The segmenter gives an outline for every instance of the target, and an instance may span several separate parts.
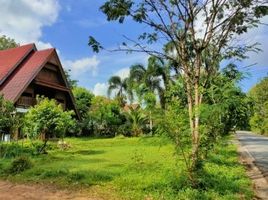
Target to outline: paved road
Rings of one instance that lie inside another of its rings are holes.
[[[254,134],[250,132],[242,131],[237,131],[237,137],[241,144],[248,152],[254,159],[255,161],[254,160],[255,165],[259,168],[264,175],[264,176],[268,177],[268,137],[263,136]]]

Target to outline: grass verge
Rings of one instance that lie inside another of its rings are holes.
[[[253,193],[250,181],[245,174],[245,170],[241,164],[239,164],[236,150],[236,146],[225,141],[217,145],[214,151],[209,154],[208,159],[204,166],[204,169],[199,177],[200,189],[195,189],[191,188],[183,171],[183,164],[181,159],[175,156],[174,150],[172,144],[168,141],[162,138],[154,137],[142,137],[140,138],[124,138],[102,139],[80,138],[67,138],[66,141],[71,145],[70,149],[63,151],[56,148],[51,148],[47,155],[31,155],[28,150],[26,153],[30,158],[33,164],[32,168],[17,174],[9,174],[8,169],[11,165],[13,159],[9,158],[0,160],[0,174],[3,179],[20,182],[45,183],[52,183],[59,187],[77,189],[86,189],[93,190],[104,199],[199,199],[252,199]],[[28,149],[27,144],[24,144]]]

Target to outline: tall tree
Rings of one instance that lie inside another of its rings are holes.
[[[15,42],[15,40],[8,37],[4,35],[2,36],[0,36],[0,50],[3,50],[16,47],[20,45],[19,44]]]
[[[252,117],[250,121],[251,128],[252,130],[262,134],[268,134],[268,75],[261,80],[261,81],[251,88],[249,92],[249,96],[254,100],[254,114]]]
[[[170,80],[170,71],[164,60],[156,57],[151,57],[148,59],[148,63],[147,68],[144,66],[140,64],[132,65],[130,68],[130,76],[129,78],[130,82],[129,84],[132,89],[136,90],[136,93],[141,97],[145,95],[147,93],[157,93],[159,97],[161,106],[163,109],[165,106],[165,95],[164,93],[168,86]]]
[[[144,52],[157,57],[165,58],[176,64],[177,71],[183,71],[183,81],[186,88],[188,107],[189,123],[192,139],[191,170],[193,173],[198,165],[200,156],[199,152],[200,142],[200,110],[207,80],[211,77],[211,71],[215,66],[206,64],[207,57],[217,63],[226,58],[236,57],[241,59],[245,57],[246,52],[252,50],[257,50],[255,45],[242,44],[233,46],[232,41],[242,34],[247,32],[251,28],[256,27],[259,23],[260,18],[268,14],[267,0],[235,0],[231,1],[223,0],[143,0],[139,1],[129,0],[108,0],[101,7],[101,9],[109,21],[113,20],[123,24],[125,18],[128,17],[139,23],[146,25],[151,29],[139,35],[137,40],[125,37],[128,41],[121,44],[117,50],[126,51]],[[150,48],[150,44],[157,42],[164,44],[172,44],[172,49],[166,52],[156,48]],[[91,36],[88,44],[97,52],[103,47]]]
[[[108,91],[108,96],[111,96],[112,91],[115,91],[116,93],[115,95],[117,100],[118,100],[121,106],[124,106],[126,102],[125,102],[127,94],[131,96],[131,93],[128,87],[128,78],[126,78],[122,79],[121,77],[117,76],[113,76],[109,79],[108,84],[109,84]]]

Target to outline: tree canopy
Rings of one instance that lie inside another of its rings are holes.
[[[3,50],[16,47],[20,45],[19,44],[15,42],[15,40],[8,37],[4,35],[2,36],[0,36],[0,50]]]
[[[268,14],[267,0],[236,0],[232,1],[212,0],[201,1],[185,0],[143,0],[139,1],[129,0],[107,0],[100,8],[102,12],[106,15],[108,21],[118,21],[120,24],[126,22],[125,18],[130,18],[134,21],[144,25],[148,28],[145,32],[141,32],[135,39],[124,36],[125,40],[116,50],[130,52],[144,52],[152,56],[165,59],[174,65],[175,72],[181,75],[187,98],[188,110],[190,133],[192,137],[192,150],[190,168],[190,177],[192,177],[191,171],[196,171],[200,157],[200,143],[201,137],[200,133],[201,129],[200,124],[202,121],[201,110],[204,96],[207,91],[207,86],[211,79],[217,75],[219,64],[222,60],[231,58],[244,59],[248,51],[259,51],[255,44],[238,44],[233,45],[232,41],[251,28],[258,26],[260,19]],[[96,53],[104,48],[94,37],[89,36],[89,44]],[[155,49],[155,44],[164,44],[164,46]]]

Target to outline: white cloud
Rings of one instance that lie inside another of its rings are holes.
[[[48,49],[49,48],[53,48],[53,46],[49,43],[45,43],[41,41],[37,41],[36,43],[35,41],[35,44],[38,50]],[[59,54],[58,50],[57,51]]]
[[[97,74],[98,66],[100,62],[100,60],[98,60],[97,56],[93,55],[95,56],[83,58],[76,60],[72,61],[68,60],[63,60],[64,66],[69,69],[71,70],[71,75],[75,78],[79,78],[79,76],[83,75],[86,73],[91,73],[92,76],[96,76]]]
[[[99,96],[107,96],[108,84],[106,83],[98,83],[94,86],[93,93],[94,95]]]
[[[108,83],[99,83],[95,84],[95,85],[93,89],[93,93],[96,95],[103,96],[107,96],[108,87],[109,87]],[[112,75],[117,76],[118,76],[122,78],[123,79],[129,76],[130,70],[130,68],[123,68],[121,69]],[[113,91],[111,95],[112,98],[115,94],[115,91]]]
[[[46,43],[40,41],[42,34],[42,28],[45,26],[49,26],[55,23],[57,19],[60,8],[59,4],[57,0],[20,0],[12,1],[0,0],[0,11],[1,15],[0,22],[0,34],[13,38],[18,42],[22,44],[35,42],[40,44],[40,46],[52,46],[48,43],[44,44]]]
[[[257,66],[254,66],[254,69],[258,70],[260,69],[261,70],[266,69],[266,72],[268,72],[268,48],[268,30],[267,26],[263,25],[260,25],[259,27],[252,29],[246,34],[244,35],[242,39],[248,44],[260,43],[260,45],[259,47],[263,50],[257,54],[257,53],[252,52],[248,53],[249,59],[245,60],[245,65],[251,65],[256,63]],[[268,24],[268,16],[264,18],[263,18],[262,22],[266,24]]]
[[[121,69],[114,74],[115,75],[121,77],[123,79],[128,77],[130,72],[130,68],[123,68]]]

